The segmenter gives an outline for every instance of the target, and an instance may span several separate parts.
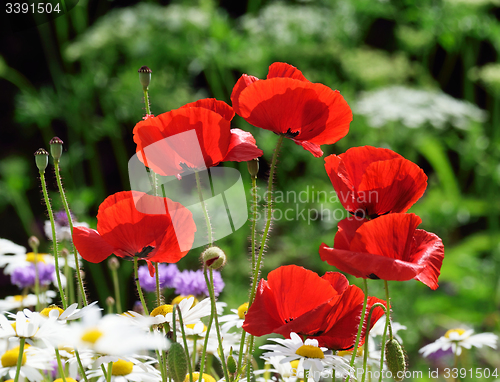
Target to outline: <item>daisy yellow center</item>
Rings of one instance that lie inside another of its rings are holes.
[[[450,338],[450,335],[453,333],[458,333],[458,335],[461,335],[465,333],[467,331],[464,329],[451,329],[446,332],[444,336],[447,338]]]
[[[97,340],[104,334],[102,332],[95,328],[93,329],[88,330],[82,335],[81,339],[82,341],[87,342],[94,344],[98,341]]]
[[[131,373],[133,369],[133,363],[129,361],[125,361],[120,359],[118,361],[114,362],[113,361],[112,370],[112,375],[119,376],[127,375]]]
[[[216,380],[211,376],[207,374],[203,373],[203,377],[202,378],[204,382],[216,382]],[[194,372],[193,375],[193,382],[197,382],[199,379],[199,372]],[[185,379],[184,382],[188,382],[190,381],[189,374],[188,374]]]
[[[78,382],[75,379],[67,377],[65,377],[66,381],[67,382]],[[63,382],[62,378],[57,378],[59,379],[55,379],[54,382]]]
[[[35,253],[31,252],[30,252],[26,254],[26,261],[33,263],[35,263],[35,259],[36,257],[36,262],[46,263],[44,258],[41,254],[35,255]]]
[[[17,361],[19,356],[19,350],[20,350],[19,346],[7,351],[2,355],[1,360],[2,367],[14,367],[17,365]],[[23,351],[22,362],[22,367],[26,362],[26,355]]]
[[[186,325],[187,328],[194,329],[194,328],[196,324],[190,324]],[[207,328],[204,324],[203,326],[203,332],[206,332],[207,330]]]
[[[303,345],[297,349],[295,353],[303,357],[310,358],[316,358],[323,359],[324,357],[323,351],[319,348],[315,346],[309,345]]]
[[[194,307],[199,301],[192,295],[185,296],[181,295],[180,295],[176,297],[172,300],[172,305],[178,304],[183,300],[193,297],[193,303],[191,307]]]
[[[237,312],[238,312],[238,316],[240,319],[244,319],[248,309],[248,302],[239,306]]]
[[[351,350],[341,350],[336,353],[337,356],[341,356],[352,355],[353,351]],[[363,347],[359,347],[356,353],[356,356],[362,356],[363,354]]]
[[[154,316],[153,317],[160,315],[165,316],[167,315],[165,314],[172,313],[173,309],[173,306],[168,304],[163,305],[159,306],[151,311],[150,316]]]
[[[292,376],[295,377],[296,375],[297,370],[300,362],[299,360],[294,360],[290,362],[292,372]]]
[[[22,302],[24,300],[24,296],[20,295],[17,295],[13,296],[14,301],[18,302]]]
[[[58,310],[60,316],[64,311],[64,310],[54,305],[53,305],[49,307],[44,309],[40,312],[40,315],[47,317],[49,317],[49,313],[53,310]]]

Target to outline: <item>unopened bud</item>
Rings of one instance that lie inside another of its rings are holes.
[[[35,157],[35,162],[38,168],[41,173],[44,173],[46,168],[48,164],[48,158],[49,154],[48,153],[45,149],[41,148],[34,153]]]
[[[400,382],[404,379],[407,366],[406,355],[402,347],[396,339],[391,339],[386,342],[385,348],[386,356],[386,360],[388,368],[391,372],[393,377],[396,382]]]
[[[110,257],[108,261],[108,267],[113,271],[117,270],[120,266],[120,264],[117,258],[115,257]]]
[[[207,249],[203,252],[201,256],[203,264],[212,269],[218,269],[222,267],[226,264],[226,256],[224,252],[218,247],[212,246]]]
[[[183,382],[187,373],[187,362],[188,362],[185,350],[181,344],[175,342],[171,344],[167,357],[167,364],[169,372],[170,377],[176,382]]]
[[[60,138],[56,137],[53,137],[49,143],[50,145],[50,150],[51,154],[54,159],[55,160],[59,160],[62,154],[63,148],[63,142]]]
[[[60,255],[64,258],[67,258],[69,255],[70,254],[68,249],[64,248],[61,251]]]
[[[248,161],[247,162],[247,163],[248,170],[253,179],[254,178],[257,178],[258,173],[259,169],[259,162],[258,158],[255,158],[255,159]]]
[[[227,366],[229,373],[233,374],[236,373],[237,369],[237,364],[235,358],[232,356],[234,355],[229,355],[227,359]]]
[[[151,79],[151,74],[152,72],[150,68],[146,66],[143,66],[138,70],[139,74],[139,79],[144,91],[148,90],[148,87],[150,83]]]
[[[32,236],[28,239],[28,243],[33,252],[37,252],[38,248],[40,244],[40,243],[39,239],[35,236]]]
[[[109,307],[111,307],[115,305],[115,300],[112,296],[108,296],[106,299],[106,305]]]

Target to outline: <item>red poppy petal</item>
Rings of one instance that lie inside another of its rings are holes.
[[[321,149],[319,145],[306,141],[300,141],[293,139],[292,139],[296,144],[301,146],[306,150],[310,152],[316,157],[320,157],[323,155],[323,151]]]
[[[115,248],[105,241],[96,230],[79,226],[73,227],[73,235],[72,233],[73,242],[77,250],[84,259],[93,263],[99,263],[107,258],[115,252]]]
[[[331,286],[335,289],[338,294],[342,294],[348,287],[349,283],[346,277],[342,274],[338,272],[328,272],[323,276],[321,278],[326,280],[330,282]]]
[[[300,132],[301,133],[293,138],[297,140],[303,140],[318,144],[327,143],[334,143],[329,141],[316,141],[311,138],[321,133],[330,126],[329,121],[335,111],[330,109],[340,95],[324,85],[294,80],[289,78],[274,78],[267,80],[258,81],[249,86],[240,93],[238,114],[255,126],[269,130],[279,134]],[[347,133],[346,128],[341,126],[338,131],[330,132],[339,139]],[[304,136],[300,135],[303,130]]]
[[[354,237],[350,245],[350,250],[354,252],[363,252],[395,259],[406,261],[411,261],[411,252],[414,232],[417,227],[422,221],[417,215],[400,213],[401,214],[389,214],[367,222],[363,224],[358,228]]]
[[[355,217],[349,217],[342,220],[338,223],[338,231],[335,236],[334,243],[334,249],[349,250],[350,248],[350,244],[354,237],[356,232],[363,223],[368,222],[368,220]]]
[[[233,88],[231,96],[231,100],[234,111],[241,116],[239,106],[240,102],[239,99],[241,92],[253,83],[260,80],[256,77],[252,76],[248,76],[247,74],[243,74],[239,79]]]
[[[403,158],[398,158],[389,160],[374,162],[367,167],[357,190],[358,200],[367,207],[368,215],[381,215],[389,212],[394,213],[406,212],[423,194],[427,186],[427,177],[421,168],[412,162]]]
[[[290,78],[302,81],[309,82],[303,75],[302,72],[295,67],[286,63],[278,62],[272,64],[269,68],[269,73],[268,71],[267,79],[279,77],[283,77]]]
[[[256,142],[254,138],[251,133],[236,128],[231,130],[231,139],[229,144],[228,151],[226,155],[222,161],[248,161],[259,157],[263,155],[263,152],[256,146]]]
[[[355,199],[354,185],[353,185],[349,174],[346,169],[341,157],[336,155],[331,155],[325,158],[325,168],[339,199],[339,200],[346,210],[353,213],[358,209],[358,204]]]
[[[444,247],[442,241],[437,235],[418,229],[415,232],[412,253],[412,261],[413,261],[419,264],[425,264],[425,269],[414,278],[417,279],[434,290],[438,287],[438,279],[444,256]]]
[[[224,102],[213,98],[208,98],[206,99],[202,99],[185,105],[180,108],[201,107],[215,112],[225,119],[231,121],[234,116],[234,111],[231,106]]]
[[[335,297],[337,293],[332,287],[328,281],[321,278],[316,273],[299,266],[290,265],[288,266],[282,266],[269,273],[268,278],[269,287],[273,290],[277,303],[278,313],[284,322],[290,318],[295,319],[313,309]]]
[[[148,268],[150,276],[150,277],[154,277],[155,275],[155,267],[153,263],[151,261],[147,260],[146,261]]]
[[[245,320],[243,324],[243,329],[247,332],[255,336],[260,336],[273,333],[275,329],[283,325],[283,323],[277,311],[276,300],[273,293],[266,280],[261,279],[258,288],[256,296],[254,301],[248,310],[245,316]]]
[[[319,250],[320,256],[322,260],[344,272],[360,278],[378,278],[386,280],[406,281],[412,279],[425,269],[425,265],[420,265],[396,259],[365,253],[355,252],[330,248],[323,243]]]

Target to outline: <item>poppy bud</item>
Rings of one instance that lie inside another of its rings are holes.
[[[167,357],[167,364],[170,377],[176,382],[183,382],[187,373],[187,359],[185,351],[182,345],[178,343],[172,343],[169,350]]]
[[[60,138],[56,137],[53,137],[49,143],[50,145],[50,151],[52,156],[55,160],[59,160],[62,154],[63,148],[63,142]]]
[[[70,254],[68,249],[64,248],[63,248],[60,253],[61,256],[66,259],[69,255]]]
[[[227,359],[227,366],[229,373],[233,374],[236,373],[237,369],[237,365],[235,359],[232,354],[230,354]]]
[[[46,168],[48,164],[48,158],[49,154],[48,153],[45,149],[41,148],[34,153],[35,157],[35,162],[38,168],[41,173],[44,173]]]
[[[202,253],[201,257],[204,265],[211,269],[218,269],[222,267],[226,264],[226,256],[224,252],[218,247],[212,246],[207,249]]]
[[[115,305],[115,300],[112,296],[108,296],[106,299],[106,305],[111,308],[112,307]]]
[[[35,236],[31,236],[28,240],[28,243],[33,252],[37,252],[38,246],[39,248],[40,243],[39,239]]]
[[[108,261],[108,266],[112,271],[117,270],[120,266],[120,264],[116,257],[110,257]]]
[[[249,161],[247,161],[247,167],[250,174],[252,178],[257,178],[258,170],[259,172],[259,162],[258,158],[256,158]]]
[[[385,346],[386,358],[387,365],[392,374],[393,379],[397,382],[399,382],[404,379],[407,366],[406,359],[406,355],[403,348],[396,339],[392,339],[387,341]]]
[[[152,72],[150,68],[146,66],[143,66],[138,70],[139,74],[139,79],[144,91],[148,90],[148,87],[150,83],[151,79],[151,74]]]

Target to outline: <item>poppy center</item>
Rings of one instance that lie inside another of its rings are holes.
[[[240,319],[244,319],[248,309],[248,302],[239,306],[237,312],[238,312],[238,316]]]
[[[127,375],[131,373],[133,369],[133,363],[129,361],[125,361],[120,359],[118,361],[114,362],[113,361],[112,370],[112,375],[119,376]]]
[[[165,316],[169,313],[172,313],[173,309],[173,305],[165,304],[166,305],[162,305],[156,308],[151,311],[150,316],[154,317],[160,315]]]
[[[147,245],[149,246],[143,247],[141,251],[135,254],[136,257],[141,258],[147,258],[151,252],[156,248],[153,246]]]
[[[297,349],[295,353],[300,356],[308,358],[316,358],[323,359],[324,357],[323,351],[319,348],[315,346],[309,345],[303,345]]]
[[[53,305],[49,307],[44,309],[40,312],[40,316],[41,315],[45,317],[49,317],[49,313],[53,310],[55,310],[59,311],[59,317],[64,311],[64,310],[54,305]]]
[[[451,329],[446,332],[444,336],[447,338],[450,338],[450,335],[453,333],[457,333],[459,336],[465,333],[467,331],[464,329]]]
[[[300,131],[292,132],[291,129],[288,129],[283,135],[287,138],[292,139],[299,135],[300,133]]]
[[[1,360],[2,367],[15,367],[17,364],[17,359],[18,361],[20,347],[18,346],[8,351],[7,351],[2,355]],[[26,355],[23,351],[22,363],[22,367],[26,362]]]
[[[99,338],[104,334],[96,328],[92,328],[94,329],[87,330],[81,337],[81,340],[85,342],[89,342],[90,343],[95,344]]]

